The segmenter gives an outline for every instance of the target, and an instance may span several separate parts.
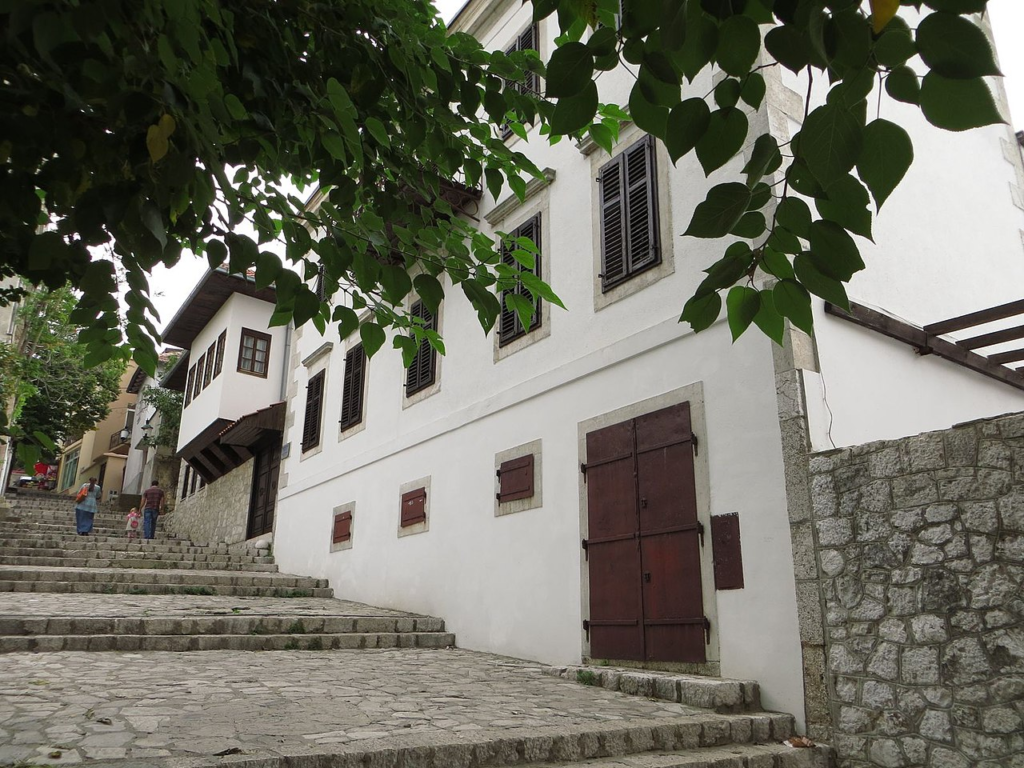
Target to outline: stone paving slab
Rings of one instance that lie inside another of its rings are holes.
[[[126,765],[217,765],[229,761],[251,768],[275,765],[283,755],[308,757],[289,759],[288,765],[411,766],[501,765],[544,760],[573,760],[662,749],[712,747],[732,743],[779,741],[791,734],[792,717],[766,714],[720,715],[672,702],[641,699],[544,675],[540,665],[462,650],[403,650],[164,653],[127,653],[92,655],[86,653],[12,654],[4,658],[4,674],[0,682],[0,763],[56,764],[127,759]],[[326,753],[337,755],[331,760],[310,757]]]

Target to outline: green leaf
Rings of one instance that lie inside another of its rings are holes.
[[[761,46],[761,36],[757,23],[748,17],[737,14],[724,20],[719,29],[719,41],[716,53],[717,62],[723,71],[738,78],[747,74],[753,65]]]
[[[791,25],[781,25],[774,28],[767,33],[764,40],[766,50],[778,62],[795,73],[799,72],[810,63],[811,53],[809,41],[806,35]]]
[[[256,268],[254,281],[256,289],[261,290],[267,288],[275,282],[281,273],[283,268],[281,260],[275,254],[268,252],[261,252]]]
[[[501,310],[501,305],[496,296],[475,280],[465,280],[459,285],[477,313],[478,320],[485,331],[489,331],[493,326]]]
[[[761,236],[766,230],[767,226],[764,214],[759,211],[748,211],[742,215],[740,219],[730,232],[730,234],[740,237],[753,240]]]
[[[384,330],[378,325],[372,322],[366,322],[359,326],[360,337],[367,357],[372,357],[379,350],[386,340],[386,335]]]
[[[596,144],[609,154],[612,153],[615,141],[615,138],[610,128],[601,123],[593,123],[589,129],[590,136]]]
[[[782,346],[784,339],[784,320],[775,307],[773,291],[766,289],[760,291],[760,308],[753,320],[760,330],[777,344]]]
[[[745,286],[734,286],[728,293],[726,301],[728,320],[733,342],[735,342],[749,326],[761,308],[761,301],[759,292],[755,289]]]
[[[419,274],[413,280],[413,284],[417,293],[420,297],[425,305],[435,315],[444,297],[444,291],[442,285],[434,276],[427,274]]]
[[[248,113],[241,101],[233,94],[229,94],[224,97],[224,105],[231,117],[237,120],[244,120],[248,117]]]
[[[748,205],[748,210],[758,210],[762,208],[768,203],[772,196],[772,191],[770,186],[763,182],[759,182],[752,187],[751,192],[751,199]]]
[[[897,24],[903,20],[896,16],[889,24],[879,39],[875,42],[873,50],[875,58],[882,66],[892,68],[904,65],[916,52],[915,43],[908,28],[904,25]]]
[[[856,272],[863,269],[864,265],[855,242],[845,230],[833,222],[820,220],[812,223],[807,239],[810,245],[811,256],[819,270],[826,275],[840,281],[849,281]]]
[[[809,169],[819,182],[826,185],[853,169],[862,147],[862,128],[850,111],[836,104],[827,104],[814,110],[808,115],[800,132],[798,153],[804,158]]]
[[[390,149],[390,138],[384,125],[381,121],[373,117],[367,117],[365,121],[365,126],[367,130],[379,144]]]
[[[748,123],[747,118],[740,109],[735,109],[717,110],[711,113],[708,128],[704,135],[696,144],[696,153],[706,176],[724,165],[740,151],[747,136]]]
[[[792,266],[786,255],[772,248],[765,247],[762,256],[762,268],[769,274],[779,279],[793,278],[794,274]]]
[[[669,111],[666,107],[652,104],[644,94],[639,82],[634,84],[630,94],[629,103],[631,117],[640,129],[664,140],[667,135]]]
[[[949,79],[930,71],[924,78],[921,84],[921,108],[927,120],[937,127],[952,131],[961,131],[993,124],[1004,122],[983,79]]]
[[[219,240],[212,240],[206,243],[206,252],[208,263],[211,269],[216,269],[223,265],[227,260],[228,256],[228,250],[225,244]]]
[[[923,0],[925,5],[937,11],[963,14],[968,13],[978,13],[986,11],[986,6],[989,0]]]
[[[359,320],[357,312],[349,307],[341,305],[334,308],[332,320],[339,323],[339,335],[340,339],[344,340],[359,328]]]
[[[321,307],[321,303],[316,294],[303,285],[296,290],[293,298],[294,308],[293,321],[296,327],[300,326],[320,312]]]
[[[411,336],[398,334],[393,339],[393,347],[402,351],[403,367],[408,368],[412,363],[419,349],[419,343]]]
[[[565,310],[565,306],[559,296],[539,277],[529,272],[520,272],[519,277],[523,284],[530,292],[533,297],[541,299],[561,308]]]
[[[699,332],[711,326],[717,319],[721,310],[722,302],[718,293],[712,292],[704,295],[691,297],[685,304],[683,311],[679,319],[680,322],[688,322],[694,332]]]
[[[773,300],[776,311],[784,317],[789,319],[793,325],[809,334],[813,334],[813,317],[810,300],[810,295],[804,287],[794,280],[783,279],[773,287]]]
[[[714,98],[717,105],[722,108],[730,108],[735,106],[739,100],[741,92],[741,86],[738,80],[731,78],[727,78],[721,82],[714,90]]]
[[[750,159],[741,171],[747,175],[747,185],[752,186],[764,176],[773,173],[781,167],[782,157],[777,140],[769,134],[763,134],[755,141]]]
[[[883,119],[876,119],[866,126],[864,132],[864,145],[857,163],[857,170],[860,177],[869,188],[878,210],[903,178],[913,161],[913,146],[909,135],[902,127]]]
[[[804,254],[800,254],[795,257],[793,265],[796,277],[805,288],[812,293],[844,309],[849,311],[849,301],[842,283],[821,273],[810,258]]]
[[[836,223],[853,233],[872,240],[872,220],[869,195],[864,186],[853,175],[847,175],[835,181],[827,187],[827,198],[817,198],[815,201],[817,209],[822,218]]]
[[[46,449],[49,451],[56,451],[58,448],[54,441],[49,436],[42,432],[38,431],[33,431],[33,435],[38,442]]]
[[[556,134],[568,134],[579,130],[587,126],[593,119],[598,106],[598,91],[596,83],[591,80],[577,95],[560,98],[552,114],[550,122],[552,132]]]
[[[692,150],[708,128],[710,120],[710,109],[702,98],[691,98],[682,102],[672,109],[669,115],[665,143],[673,163]]]
[[[585,44],[577,42],[569,42],[556,49],[552,54],[547,66],[546,77],[546,93],[549,98],[571,97],[581,94],[593,77],[594,69],[594,54]]]
[[[700,13],[698,8],[698,16],[690,18],[685,41],[676,59],[677,63],[688,80],[692,82],[699,73],[708,65],[715,53],[718,43],[718,28],[715,23]],[[690,3],[690,7],[696,7],[696,3]]]
[[[32,237],[28,253],[27,270],[31,272],[43,272],[56,265],[61,265],[67,256],[68,247],[62,237],[55,231],[44,231]]]
[[[917,49],[926,65],[934,72],[944,77],[954,79],[971,79],[986,76],[997,76],[1002,75],[995,63],[992,49],[984,32],[973,23],[959,15],[938,12],[927,15],[919,24],[917,30]]]
[[[902,66],[894,69],[885,77],[885,87],[888,94],[895,100],[916,105],[920,103],[920,84],[916,72],[908,66]]]
[[[485,178],[488,190],[494,200],[497,201],[500,195],[504,182],[504,178],[499,170],[488,166],[485,170]]]
[[[746,211],[751,195],[750,190],[746,185],[734,182],[718,185],[709,190],[705,201],[698,205],[684,236],[704,238],[716,238],[725,236],[734,228]]]
[[[806,238],[811,222],[811,213],[809,207],[801,198],[787,197],[779,203],[776,213],[776,221],[795,235]]]
[[[752,72],[745,78],[740,94],[740,98],[754,110],[758,110],[766,94],[766,84],[763,76],[757,72]]]

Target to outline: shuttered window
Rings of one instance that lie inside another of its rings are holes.
[[[348,351],[345,358],[341,414],[340,423],[341,430],[347,429],[362,422],[364,381],[366,362],[366,356],[363,346],[359,344]]]
[[[538,29],[535,23],[528,27],[518,36],[513,44],[505,50],[506,55],[517,51],[530,50],[538,50]],[[539,90],[539,76],[533,72],[527,72],[524,82],[507,83],[507,87],[520,93],[532,93],[537,94]],[[512,134],[512,130],[506,122],[499,127],[502,140],[508,139]]]
[[[499,483],[499,491],[496,499],[501,503],[533,497],[534,493],[534,457],[532,453],[518,458],[503,462],[497,472]]]
[[[224,353],[226,342],[226,331],[223,331],[219,336],[216,345],[216,349],[215,364],[213,374],[214,379],[221,374],[223,366]]]
[[[195,399],[202,390],[203,370],[204,372],[206,358],[205,355],[200,358],[196,365],[195,377],[193,387],[193,399]]]
[[[410,396],[432,385],[435,381],[436,369],[436,352],[427,339],[424,338],[407,371],[406,396]],[[411,309],[410,314],[425,321],[424,328],[436,331],[437,327],[436,317],[420,302],[416,302]]]
[[[407,527],[422,522],[426,521],[426,488],[421,488],[402,494],[402,503],[400,523],[401,527]]]
[[[540,327],[541,323],[541,309],[539,299],[536,305],[531,323],[528,328],[523,325],[515,311],[508,307],[507,298],[510,294],[524,297],[528,302],[533,300],[527,288],[521,284],[516,289],[503,292],[499,322],[499,346],[503,346],[516,339]],[[525,237],[533,241],[538,250],[533,270],[525,270],[519,265],[522,271],[532,272],[536,276],[541,276],[541,216],[539,213],[510,233],[510,239]],[[509,247],[507,242],[503,242],[501,249],[502,262],[511,266],[517,265],[512,253],[516,246]]]
[[[184,395],[184,403],[183,407],[187,407],[191,402],[193,395],[193,389],[196,372],[196,367],[194,364],[189,370]]]
[[[216,343],[210,345],[206,357],[203,388],[209,385],[213,377],[213,373],[216,353]]]
[[[647,136],[601,168],[599,177],[601,208],[601,222],[602,290],[606,291],[660,262],[654,137]]]
[[[301,445],[303,452],[320,444],[322,403],[325,377],[325,371],[321,370],[308,381]]]
[[[345,512],[334,515],[332,538],[332,543],[336,544],[351,540],[352,512]]]

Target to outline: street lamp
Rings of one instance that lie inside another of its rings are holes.
[[[143,445],[151,445],[151,434],[154,428],[151,424],[148,418],[145,423],[140,427],[144,434],[141,441]]]

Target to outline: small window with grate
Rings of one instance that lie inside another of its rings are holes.
[[[205,357],[205,367],[203,388],[204,387],[208,386],[214,377],[214,373],[216,350],[216,342],[211,344]]]
[[[521,271],[541,276],[541,215],[538,214],[511,232],[508,239],[502,242],[500,254],[502,262],[510,266],[519,266]],[[503,292],[499,322],[499,346],[503,346],[541,327],[541,307],[538,299],[529,327],[524,326],[514,309],[509,307],[509,297],[521,297],[532,304],[532,296],[525,286],[521,284],[514,289]],[[537,247],[533,269],[526,269],[516,262],[512,252],[518,247],[513,242],[510,247],[509,240],[513,241],[521,236],[530,239]]]
[[[345,358],[344,368],[342,402],[340,425],[342,431],[357,425],[362,422],[363,412],[363,398],[366,358],[364,347],[360,343],[348,351]]]
[[[607,291],[661,262],[659,234],[655,156],[655,144],[652,136],[647,136],[601,168],[598,179],[600,190],[601,273],[602,291]]]
[[[237,371],[265,378],[267,377],[271,339],[271,335],[245,328],[242,330]]]
[[[219,336],[216,345],[215,365],[214,366],[213,377],[215,378],[221,374],[223,366],[224,353],[226,342],[226,331],[223,331]]]
[[[406,390],[406,398],[429,387],[435,382],[436,374],[436,351],[430,344],[428,339],[424,338],[421,343],[407,371]],[[437,330],[437,319],[424,305],[422,301],[418,301],[411,307],[410,314],[415,318],[421,318],[424,322],[423,327],[433,331]]]
[[[193,390],[196,372],[196,367],[194,364],[189,370],[185,387],[183,408],[188,406],[191,402],[193,395]]]
[[[302,451],[306,451],[320,444],[322,406],[326,371],[322,369],[308,381],[301,446]]]
[[[206,359],[205,355],[200,358],[196,365],[196,371],[193,386],[193,400],[202,392],[203,372],[205,367]]]
[[[535,22],[520,33],[513,44],[505,50],[506,55],[519,51],[530,50],[539,50],[538,39],[538,27]],[[527,72],[525,82],[506,82],[506,87],[520,93],[529,93],[538,94],[540,86],[539,77],[535,72]],[[502,123],[499,128],[502,140],[506,140],[514,134],[508,123]]]

